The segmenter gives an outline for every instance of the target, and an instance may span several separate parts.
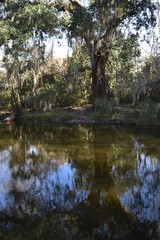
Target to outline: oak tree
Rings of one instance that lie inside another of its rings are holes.
[[[154,13],[155,7],[151,0],[145,0],[141,1],[137,0],[91,0],[81,1],[69,0],[68,11],[70,15],[70,21],[68,25],[68,28],[71,38],[79,38],[83,39],[89,54],[91,63],[92,73],[92,94],[93,104],[98,99],[103,101],[110,98],[110,89],[108,80],[106,78],[106,68],[109,58],[113,43],[115,39],[117,29],[122,28],[128,24],[137,35],[137,31],[143,27],[147,29],[151,26],[155,24],[155,17]]]

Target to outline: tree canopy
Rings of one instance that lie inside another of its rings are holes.
[[[26,0],[17,1],[7,0],[1,2],[0,11],[0,46],[5,46],[5,62],[7,67],[7,59],[11,60],[16,63],[24,62],[25,67],[32,69],[33,89],[37,87],[40,70],[44,62],[43,60],[45,52],[45,40],[53,36],[58,38],[65,34],[68,38],[69,43],[75,42],[79,43],[88,54],[90,62],[91,74],[91,98],[94,105],[108,101],[112,96],[112,89],[110,81],[111,70],[110,61],[115,60],[114,72],[120,74],[117,66],[121,66],[121,72],[126,72],[125,65],[130,69],[132,64],[128,59],[134,55],[132,50],[128,51],[125,46],[132,49],[138,46],[138,38],[140,33],[140,29],[144,29],[149,30],[156,22],[155,12],[156,6],[151,0],[145,0],[141,1],[137,0],[94,0],[78,1],[74,0],[52,1],[45,0],[41,1],[36,0],[32,1]],[[122,63],[118,64],[119,59],[126,59],[128,65]],[[16,70],[18,74],[14,74],[15,78],[24,67],[22,65]],[[122,52],[118,56],[116,51]],[[138,54],[138,49],[135,53]],[[12,69],[14,68],[12,64]],[[114,59],[113,57],[114,50]]]
[[[69,4],[70,6],[69,11],[71,15],[70,19],[71,19],[68,29],[71,37],[78,37],[82,38],[85,42],[90,58],[92,66],[92,86],[93,102],[97,99],[104,98],[110,98],[110,93],[109,84],[105,76],[105,70],[109,57],[112,48],[116,37],[116,32],[120,29],[127,25],[132,29],[132,34],[137,35],[139,29],[143,27],[147,29],[151,26],[155,24],[155,16],[154,14],[155,6],[150,0],[140,1],[135,0],[129,1],[124,0],[116,1],[109,0],[97,1],[86,1],[86,7],[77,1],[69,0]]]
[[[57,26],[58,22],[57,15],[56,17],[55,11],[49,7],[41,1],[32,1],[32,2],[28,0],[20,1],[15,1],[9,0],[11,1],[6,1],[6,3],[1,7],[0,24],[0,45],[4,45],[7,41],[12,40],[12,41],[17,40],[23,42],[29,38],[32,37],[38,37],[36,36],[42,37],[46,34],[51,34],[50,35],[54,33],[55,26]]]

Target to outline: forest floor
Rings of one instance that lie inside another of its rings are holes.
[[[90,106],[78,107],[60,108],[49,111],[39,111],[23,110],[20,116],[13,120],[17,120],[20,122],[33,122],[31,121],[38,122],[45,121],[58,124],[70,124],[74,125],[77,124],[86,125],[103,124],[126,125],[160,125],[160,121],[157,120],[153,114],[153,116],[149,113],[141,113],[139,109],[130,105],[123,105],[115,108],[113,111],[102,110],[95,110]],[[12,116],[11,113],[0,112],[0,121],[5,122],[6,117]],[[11,120],[7,122],[12,122]]]

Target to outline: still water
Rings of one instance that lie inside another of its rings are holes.
[[[1,125],[0,130],[0,239],[11,240],[119,240],[127,240],[160,239],[160,130],[148,129],[127,129],[118,127],[88,127],[76,126],[72,127],[45,125],[40,125],[10,126]]]

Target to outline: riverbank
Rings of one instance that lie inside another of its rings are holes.
[[[160,126],[160,119],[156,116],[150,112],[146,112],[142,111],[138,108],[128,105],[124,105],[117,107],[113,110],[108,111],[103,109],[95,110],[90,106],[79,107],[59,108],[55,109],[51,111],[39,111],[23,110],[20,116],[16,117],[13,121],[24,122],[39,122],[43,121],[59,124],[82,124],[86,125],[91,124],[103,124],[126,125],[135,125]],[[3,122],[6,117],[14,116],[9,113],[1,112],[0,117],[0,121]]]

